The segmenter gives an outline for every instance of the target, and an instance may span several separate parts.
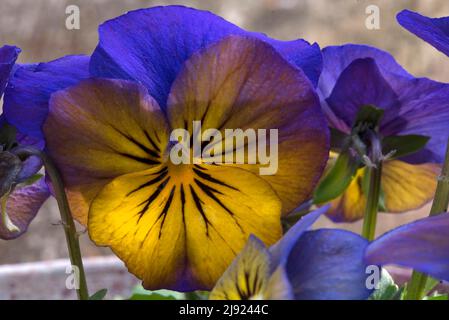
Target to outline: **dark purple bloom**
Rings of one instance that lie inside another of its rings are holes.
[[[426,78],[415,78],[400,66],[389,53],[368,46],[348,44],[341,46],[331,46],[323,49],[323,68],[318,87],[322,105],[330,126],[347,135],[353,130],[357,116],[364,106],[371,105],[383,110],[376,139],[395,138],[419,136],[425,139],[430,138],[427,142],[412,152],[385,159],[382,173],[383,211],[392,212],[404,212],[421,207],[432,199],[436,186],[436,180],[439,170],[439,164],[443,163],[446,146],[449,135],[449,84],[440,83]],[[343,193],[333,200],[328,216],[335,221],[354,221],[363,218],[366,201],[366,194],[362,183],[366,170],[362,167],[356,171],[352,180]],[[394,152],[398,148],[393,148],[384,153]]]
[[[363,106],[369,104],[385,110],[380,126],[380,134],[385,137],[389,136],[416,135],[429,136],[430,140],[423,149],[400,160],[413,164],[426,163],[442,163],[444,159],[445,146],[449,135],[449,101],[447,97],[449,93],[449,85],[431,80],[427,78],[415,78],[401,67],[388,53],[372,47],[361,45],[329,46],[323,49],[323,70],[319,83],[319,89],[322,100],[330,125],[344,132],[348,132],[352,126],[358,110]]]
[[[23,234],[43,203],[49,197],[49,191],[44,179],[37,177],[37,181],[29,181],[39,171],[42,166],[41,160],[33,156],[23,160],[15,153],[16,146],[32,146],[39,149],[43,148],[43,141],[25,135],[21,133],[16,133],[15,129],[6,122],[4,115],[0,115],[0,199],[0,239],[13,239]],[[20,50],[21,49],[11,46],[5,46],[0,49],[0,98],[13,70]]]
[[[402,10],[397,16],[398,21],[404,28],[430,44],[440,51],[449,56],[449,17],[434,18],[430,18],[408,10]]]

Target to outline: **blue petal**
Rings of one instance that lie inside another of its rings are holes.
[[[43,134],[41,128],[48,112],[48,105],[49,99],[52,93],[70,86],[89,76],[88,71],[88,65],[89,57],[85,56],[68,56],[46,63],[42,63],[35,65],[23,65],[16,70],[6,89],[4,101],[4,112],[8,122],[17,127],[20,132],[36,138],[43,138]]]
[[[317,44],[311,45],[303,40],[289,41],[285,42],[271,39],[262,34],[248,32],[209,12],[178,6],[167,6],[133,11],[104,23],[99,28],[99,44],[91,57],[90,70],[92,75],[97,77],[116,78],[136,81],[144,84],[162,108],[166,107],[167,97],[171,86],[182,65],[192,54],[230,35],[239,35],[254,36],[271,44],[290,62],[303,69],[312,82],[316,84],[321,70],[321,53]]]
[[[397,16],[398,23],[409,31],[430,44],[440,51],[449,56],[449,17],[435,18],[429,18],[408,10],[402,10]]]
[[[385,234],[370,244],[367,249],[366,254],[366,262],[369,264],[381,265],[392,264],[415,269],[428,274],[436,278],[444,280],[449,280],[449,238],[448,234],[449,226],[449,213],[445,213],[440,215],[426,218],[404,225]]]
[[[429,141],[423,149],[411,155],[401,159],[409,163],[416,164],[431,162],[434,163],[443,163],[444,159],[446,146],[449,136],[449,85],[430,80],[426,78],[416,78],[405,81],[401,86],[397,88],[400,102],[400,108],[389,110],[385,114],[385,119],[391,119],[383,122],[381,130],[384,136],[395,135],[412,135],[410,134],[422,135],[430,137]]]
[[[348,44],[341,46],[329,46],[323,49],[323,70],[318,85],[319,91],[323,98],[327,98],[331,93],[341,73],[356,59],[370,58],[374,59],[382,75],[395,90],[395,80],[399,77],[412,79],[413,77],[395,61],[395,59],[388,53],[379,49],[365,45]]]
[[[44,177],[31,185],[16,188],[8,197],[6,207],[6,211],[13,224],[18,227],[19,231],[11,232],[0,222],[0,239],[8,240],[15,239],[27,231],[29,225],[32,221],[45,201],[51,195]]]
[[[0,99],[2,96],[5,88],[16,60],[18,56],[21,51],[18,47],[10,46],[6,45],[0,48]]]
[[[287,274],[294,291],[295,300],[358,300],[367,299],[372,292],[366,285],[367,276],[366,271],[366,265],[363,260],[364,253],[368,244],[367,240],[349,231],[333,229],[322,229],[306,232],[295,245],[287,261]]]
[[[318,218],[322,215],[328,210],[330,206],[326,205],[310,213],[303,217],[292,227],[288,231],[278,242],[270,247],[270,252],[272,256],[272,262],[273,268],[280,264],[285,264],[286,261],[292,249],[296,244],[302,235],[316,222]]]
[[[399,102],[396,94],[387,82],[383,77],[375,61],[371,58],[355,59],[347,68],[343,70],[338,79],[331,94],[326,100],[332,111],[350,127],[354,125],[355,118],[360,108],[365,105],[373,105],[382,109],[390,109],[398,106]]]

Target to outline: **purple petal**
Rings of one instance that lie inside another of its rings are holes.
[[[8,230],[0,222],[0,239],[9,240],[14,239],[26,232],[29,225],[36,215],[42,205],[49,196],[49,192],[44,178],[41,178],[40,180],[31,185],[16,189],[13,193],[9,195],[7,202],[7,213],[13,224],[21,230],[17,232],[12,232]]]
[[[295,245],[287,261],[287,274],[294,291],[295,300],[358,300],[367,299],[373,291],[366,288],[366,266],[363,260],[364,253],[368,244],[367,240],[349,231],[333,229],[321,229],[321,230],[305,232]]]
[[[404,225],[385,234],[370,244],[367,249],[365,257],[368,264],[382,265],[391,264],[412,268],[430,275],[436,278],[444,280],[449,280],[449,239],[448,235],[449,225],[449,212],[435,216],[426,218]]]
[[[44,138],[41,129],[48,112],[48,102],[52,93],[78,83],[81,80],[88,77],[88,65],[89,57],[85,56],[68,56],[46,63],[42,63],[35,65],[24,65],[18,68],[11,79],[6,89],[4,101],[4,112],[9,123],[17,127],[23,133],[36,138]]]
[[[431,45],[440,51],[449,56],[449,17],[435,18],[429,18],[412,11],[404,10],[397,15],[397,21],[406,29]]]
[[[414,78],[406,70],[401,67],[389,53],[366,45],[360,45],[349,44],[341,46],[330,46],[323,49],[323,70],[318,85],[319,91],[323,98],[329,97],[341,73],[356,59],[371,58],[375,60],[381,74],[391,86],[395,89],[395,80],[399,75],[403,78]]]
[[[365,105],[373,105],[382,109],[389,109],[398,106],[399,102],[396,94],[383,77],[375,61],[371,58],[355,59],[347,68],[343,70],[338,79],[330,96],[326,100],[332,111],[350,127],[352,127],[356,116],[360,108]]]
[[[10,46],[6,45],[0,48],[0,99],[2,96],[5,88],[16,60],[18,56],[21,51],[18,47]]]
[[[137,10],[108,21],[101,25],[99,29],[100,42],[91,58],[90,69],[92,75],[98,77],[117,78],[136,81],[144,84],[162,108],[165,108],[169,91],[174,80],[186,60],[190,58],[192,54],[230,35],[254,36],[269,43],[274,47],[291,63],[302,68],[312,82],[316,83],[321,70],[321,55],[318,45],[312,45],[302,40],[284,42],[271,39],[264,35],[245,31],[221,18],[209,12],[180,6],[168,6]]]
[[[388,110],[385,115],[386,119],[381,128],[382,134],[386,136],[391,135],[408,135],[413,134],[427,136],[431,138],[424,148],[416,153],[402,159],[407,162],[417,164],[430,162],[435,163],[443,163],[446,146],[449,136],[449,85],[433,81],[426,78],[417,78],[407,80],[397,89],[399,94],[399,99],[401,103],[400,108]]]
[[[321,96],[323,108],[330,125],[344,132],[349,132],[348,120],[352,119],[354,115],[354,102],[366,102],[368,97],[374,98],[375,91],[369,90],[358,97],[349,97],[353,88],[360,88],[370,79],[362,78],[363,82],[354,76],[346,81],[346,86],[336,87],[337,82],[342,83],[341,77],[347,72],[348,66],[356,60],[362,58],[372,58],[378,70],[372,70],[371,75],[376,75],[376,91],[385,88],[387,92],[378,97],[378,104],[389,95],[392,99],[390,107],[386,108],[384,116],[382,120],[381,131],[384,136],[395,135],[406,135],[410,134],[425,135],[431,138],[425,148],[418,152],[401,160],[414,164],[430,162],[439,163],[443,161],[446,143],[449,135],[449,101],[447,97],[449,93],[449,85],[433,81],[426,78],[415,78],[404,70],[394,59],[391,55],[385,52],[368,46],[356,45],[335,46],[323,48],[323,71],[319,84],[319,92]],[[333,106],[325,101],[332,93],[334,102]],[[397,99],[393,99],[393,94],[397,95]]]
[[[31,156],[25,160],[22,164],[23,165],[22,169],[17,178],[19,182],[23,182],[35,174],[40,170],[42,166],[42,162],[40,158],[35,156]],[[42,151],[45,145],[44,140],[35,138],[25,135],[21,133],[17,133],[17,141],[20,146],[31,146]]]
[[[277,266],[278,264],[285,263],[292,249],[296,244],[303,234],[315,223],[318,218],[322,215],[329,209],[329,205],[326,205],[310,213],[303,217],[292,227],[288,231],[277,243],[270,247],[270,252],[272,256],[272,265]]]

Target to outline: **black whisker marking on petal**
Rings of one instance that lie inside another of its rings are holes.
[[[125,153],[117,153],[120,155],[129,158],[138,162],[150,165],[156,165],[161,163],[159,161],[151,160],[153,159],[144,158],[132,155]]]
[[[161,213],[153,224],[148,231],[140,244],[140,248],[142,248],[148,237],[153,229],[156,225],[159,220],[163,217],[158,237],[160,240],[163,225],[165,221],[166,214],[167,214],[174,195],[174,191],[176,186],[174,186],[171,191],[168,199]]]
[[[239,285],[238,272],[236,275],[235,283],[235,287],[241,300],[248,300],[248,295],[242,289]]]
[[[244,231],[243,229],[235,217],[235,214],[226,206],[222,203],[220,199],[218,199],[214,193],[223,194],[223,193],[203,183],[195,178],[194,177],[194,181],[198,186],[205,194],[211,198],[220,206],[227,212],[228,212],[236,224],[243,233]]]
[[[259,292],[260,288],[259,275],[259,271],[260,267],[258,266],[257,265],[254,276],[253,283],[252,287],[254,292],[255,293]]]
[[[165,178],[165,177],[168,173],[168,171],[166,169],[165,171],[163,170],[157,177],[143,184],[131,191],[126,195],[127,197],[136,192],[142,189],[150,186],[160,181]]]
[[[143,151],[145,152],[151,156],[155,158],[158,158],[159,156],[158,152],[152,150],[130,136],[126,136],[127,139],[132,142],[136,145]]]
[[[211,175],[196,169],[197,168],[193,168],[193,171],[200,177],[210,182],[223,186],[227,187],[236,191],[240,191],[240,190],[221,181],[212,177]]]
[[[143,216],[145,214],[149,207],[159,195],[163,190],[167,184],[170,179],[170,177],[169,177],[162,182],[160,184],[154,192],[149,198],[138,205],[139,206],[145,204],[144,208],[137,213],[139,216],[137,223],[138,224]]]
[[[136,145],[138,147],[143,151],[151,156],[155,158],[159,158],[159,153],[153,150],[152,150],[144,145],[128,134],[127,134],[123,132],[117,128],[111,125],[112,128],[124,137],[129,141]]]
[[[222,195],[224,194],[220,191],[210,186],[205,184],[196,178],[194,178],[194,182],[207,194],[209,195],[209,191],[211,194],[212,192]],[[211,197],[214,196],[213,193]],[[229,213],[233,214],[232,212]]]
[[[200,170],[204,170],[202,171],[208,170],[204,168],[197,164],[194,164],[194,167]]]
[[[168,199],[160,215],[159,215],[157,220],[159,220],[162,216],[162,220],[159,232],[158,238],[160,239],[162,234],[162,231],[165,221],[173,199],[176,187],[177,186],[173,186],[173,188],[172,188]]]
[[[158,153],[160,153],[160,149],[157,145],[153,140],[149,134],[146,130],[143,130],[144,133],[147,139],[153,147]]]
[[[189,185],[191,194],[193,198],[194,202],[202,217],[205,223],[206,229],[206,235],[209,236],[209,230],[208,228],[210,223],[206,215],[202,206],[202,202],[191,185]]]
[[[247,293],[250,297],[252,294],[252,292],[249,281],[249,274],[248,270],[245,270],[244,272],[244,276],[246,288]]]
[[[205,110],[202,116],[201,121],[203,123],[207,114],[209,111],[210,107],[212,103],[212,100],[209,100]]]
[[[185,201],[186,203],[184,188],[183,184],[181,184],[180,189],[181,204],[182,214],[182,219],[184,227],[185,234],[186,234],[186,230],[185,213]]]

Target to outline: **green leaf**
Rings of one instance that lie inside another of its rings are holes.
[[[384,110],[376,107],[372,105],[365,105],[360,108],[356,116],[354,127],[357,131],[357,127],[359,130],[361,126],[366,126],[372,129],[374,129],[378,127],[383,116],[384,112]]]
[[[134,288],[131,297],[127,300],[181,300],[185,299],[185,294],[179,292],[168,290],[160,290],[154,291],[146,290],[141,286],[139,285]]]
[[[403,136],[393,136],[385,137],[382,141],[382,154],[386,155],[394,151],[394,154],[392,154],[392,158],[397,158],[412,154],[424,148],[431,137],[419,135],[405,135]]]
[[[399,287],[396,285],[393,279],[386,269],[382,269],[381,277],[379,285],[379,289],[375,290],[371,296],[370,296],[369,300],[395,300],[398,298],[398,294],[400,291]]]
[[[103,300],[105,297],[107,293],[107,289],[102,289],[98,291],[89,297],[89,300]]]
[[[320,183],[314,193],[314,204],[320,204],[325,203],[339,196],[344,192],[351,182],[355,175],[359,166],[359,161],[353,157],[347,152],[343,152],[338,157],[334,165]]]
[[[194,291],[192,292],[186,292],[185,295],[185,299],[188,300],[208,300],[209,294],[209,292],[207,291]]]
[[[33,184],[43,177],[43,174],[40,174],[38,173],[33,175],[26,180],[20,183],[20,187],[28,186]]]

